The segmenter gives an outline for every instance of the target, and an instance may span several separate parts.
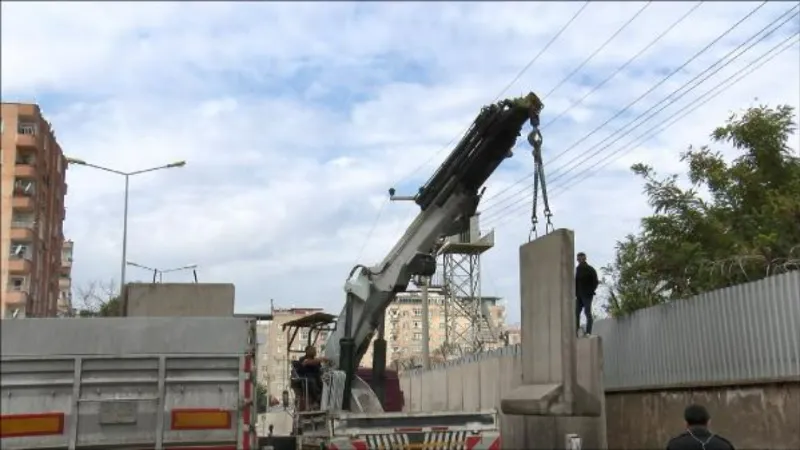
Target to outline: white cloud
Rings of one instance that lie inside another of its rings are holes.
[[[386,190],[394,185],[406,190],[425,181],[446,154],[442,147],[470,124],[481,106],[492,100],[580,6],[576,3],[375,3],[279,4],[275,3],[123,4],[5,2],[2,6],[2,98],[41,102],[67,154],[124,171],[187,159],[187,167],[132,177],[128,259],[158,268],[198,263],[201,281],[236,282],[239,310],[265,310],[271,297],[280,305],[321,305],[336,312],[343,298],[342,284],[353,263],[380,261],[415,214],[412,203],[386,203]],[[556,178],[565,165],[692,78],[792,5],[770,4],[600,132],[554,162],[554,157],[636,98],[755,7],[756,3],[706,3],[628,68],[544,131],[555,225],[576,229],[577,245],[599,266],[612,257],[615,240],[636,229],[638,218],[647,212],[639,181],[626,171],[632,162],[645,161],[668,173],[682,169],[676,156],[690,144],[708,143],[708,134],[733,111],[758,102],[800,104],[800,71],[796,46],[689,117],[637,147],[590,179]],[[66,234],[76,242],[75,283],[119,276],[123,179],[83,167],[70,168]],[[508,298],[511,322],[518,321],[517,246],[527,240],[530,211],[522,185],[511,185],[533,169],[529,151],[524,143],[488,184],[486,225],[498,225],[497,246],[485,256],[484,290]],[[592,3],[552,47],[504,93],[508,96],[533,90],[544,95],[643,5],[630,3]],[[547,98],[543,122],[567,108],[694,5],[653,2],[638,19],[584,68]],[[579,173],[714,85],[799,27],[791,23],[664,112],[571,173]],[[130,267],[129,278],[148,279],[148,274]],[[410,180],[405,175],[430,159]]]

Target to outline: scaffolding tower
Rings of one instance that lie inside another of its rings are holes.
[[[435,280],[434,284],[441,288],[444,295],[445,337],[442,350],[449,358],[484,350],[486,345],[498,342],[498,335],[493,323],[488,307],[481,294],[481,255],[494,246],[494,230],[480,236],[479,213],[470,218],[469,229],[459,235],[449,236],[442,241],[438,251],[441,276]]]

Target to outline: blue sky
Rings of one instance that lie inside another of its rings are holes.
[[[68,155],[120,170],[134,170],[186,159],[187,167],[132,178],[128,258],[138,263],[163,268],[198,263],[201,282],[235,282],[239,311],[266,311],[271,298],[280,306],[320,306],[337,312],[343,300],[343,281],[353,263],[374,263],[382,258],[414,216],[413,205],[385,204],[387,188],[396,186],[410,191],[426,180],[450,150],[441,150],[467,127],[483,105],[493,100],[582,4],[578,3],[256,3],[71,3],[9,2],[2,4],[2,94],[4,101],[39,102]],[[591,157],[587,156],[609,143],[602,140],[663,99],[795,4],[777,1],[766,6],[603,129],[549,166],[556,226],[575,229],[578,247],[599,267],[611,258],[615,241],[633,230],[647,210],[640,183],[627,169],[633,162],[647,162],[664,174],[682,170],[677,155],[689,145],[709,143],[708,134],[732,112],[756,103],[800,105],[800,51],[797,44],[680,122],[608,160],[602,159],[800,29],[798,16],[633,133]],[[701,5],[670,33],[580,104],[569,107],[695,5],[687,2],[653,2],[603,50],[545,100],[544,123],[568,108],[568,112],[544,130],[546,163],[642,94],[758,5],[750,2],[709,2]],[[68,173],[66,236],[75,240],[75,286],[119,277],[123,183],[119,177],[75,166]],[[523,145],[487,184],[484,225],[496,228],[497,247],[484,256],[484,293],[506,298],[511,322],[519,320],[517,247],[527,240],[530,212],[525,182],[504,190],[534,169],[528,149]],[[503,95],[550,91],[645,4],[599,2],[590,4],[551,47]],[[590,177],[572,177],[600,161],[606,164],[602,170],[589,170]],[[129,267],[128,279],[148,279],[148,273]],[[164,276],[171,281],[190,281],[187,272]],[[379,209],[382,216],[371,234]]]

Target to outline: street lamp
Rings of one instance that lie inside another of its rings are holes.
[[[196,270],[198,266],[194,264],[173,268],[167,269],[160,269],[147,266],[136,263],[128,260],[125,264],[136,267],[153,272],[153,283],[155,283],[158,278],[158,282],[163,282],[163,273],[182,271],[183,270],[191,270],[193,271],[195,283],[199,282],[198,281]]]
[[[97,165],[91,164],[81,159],[66,157],[67,163],[89,167],[119,175],[123,176],[125,180],[124,207],[122,252],[121,265],[120,294],[120,298],[123,295],[126,278],[127,235],[128,215],[129,183],[130,176],[132,176],[164,169],[178,168],[186,165],[186,161],[180,161],[156,167],[129,172],[125,172]]]

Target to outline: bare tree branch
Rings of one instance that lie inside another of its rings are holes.
[[[114,280],[104,281],[93,280],[89,282],[85,285],[76,289],[76,298],[74,304],[77,311],[77,315],[81,317],[114,316],[120,315],[119,308],[118,291]]]

